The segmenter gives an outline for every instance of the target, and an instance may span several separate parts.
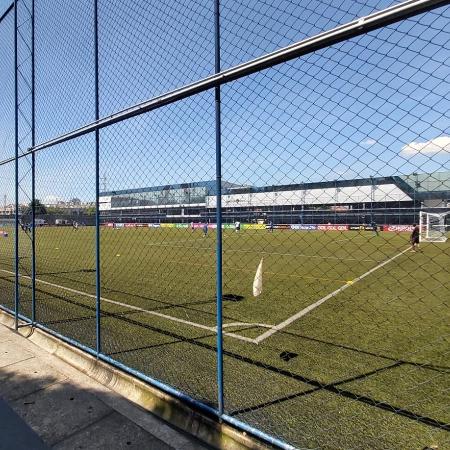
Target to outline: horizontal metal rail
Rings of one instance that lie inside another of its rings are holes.
[[[296,43],[250,61],[233,67],[198,81],[153,98],[110,115],[52,139],[34,146],[19,156],[20,158],[30,154],[82,136],[94,131],[159,108],[213,88],[261,71],[274,66],[352,38],[442,6],[450,4],[450,0],[410,0],[405,2],[357,19],[328,31],[323,32],[313,37],[307,38]],[[7,164],[16,158],[10,158],[0,162],[0,165]]]

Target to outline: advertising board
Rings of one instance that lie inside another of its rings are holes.
[[[317,225],[317,229],[321,231],[346,231],[349,229],[349,225],[345,224],[346,225],[337,225],[328,224],[324,225]]]
[[[356,231],[374,231],[374,227],[370,225],[367,225],[357,224],[355,225],[349,225],[348,228],[349,230]]]
[[[292,230],[307,230],[305,231],[317,230],[317,225],[315,224],[292,224],[291,227]]]
[[[246,229],[265,229],[266,226],[263,224],[242,224],[241,228]]]
[[[382,231],[395,232],[412,232],[414,228],[412,225],[383,225],[382,229],[384,230]]]

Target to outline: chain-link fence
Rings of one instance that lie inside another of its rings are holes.
[[[450,274],[450,2],[432,0],[282,1],[81,1],[17,0],[12,4],[0,1],[0,305],[22,324],[40,327],[165,390],[272,445],[284,448],[363,449],[450,448],[448,394],[450,383],[449,340]]]

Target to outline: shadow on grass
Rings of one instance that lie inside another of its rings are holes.
[[[374,369],[374,370],[331,383],[324,383],[316,379],[288,369],[281,364],[270,364],[263,354],[257,352],[251,357],[245,356],[245,349],[240,353],[239,348],[237,352],[225,351],[224,355],[237,363],[242,370],[248,365],[261,369],[266,373],[268,378],[270,374],[278,380],[286,379],[286,386],[294,379],[311,387],[305,391],[301,391],[282,396],[274,396],[269,400],[231,411],[230,414],[236,416],[255,412],[259,410],[264,411],[276,404],[282,409],[282,404],[294,399],[307,396],[320,391],[335,395],[341,399],[346,399],[369,406],[375,410],[381,410],[426,426],[444,431],[450,431],[449,424],[435,418],[414,412],[414,403],[412,411],[402,405],[397,405],[369,395],[361,395],[341,386],[356,380],[367,379],[375,375],[410,363],[403,361],[392,361],[392,364]],[[170,338],[170,342],[157,343],[149,345],[129,346],[109,354],[114,355],[138,353],[144,350],[169,346],[181,343],[204,349],[215,354],[217,350],[215,346],[203,341],[204,339],[214,337],[214,334],[203,334],[197,337],[185,337],[177,330],[167,330],[154,323],[146,323],[132,318],[133,314],[111,313],[104,311],[103,316],[117,319],[118,331],[121,327],[120,323],[129,325],[133,334],[140,334],[139,330],[146,329],[158,336]],[[53,323],[68,323],[95,318],[95,305],[90,306],[62,296],[57,296],[46,292],[46,294],[56,297],[66,303],[77,307],[82,312],[89,312],[89,317],[68,318]],[[327,346],[343,347],[338,344],[326,342]],[[167,367],[169,373],[175,367]],[[359,352],[358,348],[350,350]],[[216,370],[212,365],[211,370]],[[145,373],[145,368],[140,369]],[[132,337],[130,334],[129,344]]]

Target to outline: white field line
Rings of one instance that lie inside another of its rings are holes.
[[[231,323],[223,324],[223,328],[228,327],[240,326],[251,327],[255,326],[263,328],[271,328],[274,326],[262,323],[258,323],[238,322],[233,322],[235,323]]]
[[[370,259],[346,258],[342,258],[334,256],[326,256],[312,255],[296,253],[284,253],[272,252],[262,251],[262,252],[243,249],[239,250],[224,250],[224,252],[239,252],[254,253],[268,255],[288,256],[297,257],[301,257],[321,259],[329,259],[343,261],[353,261],[362,262],[360,261],[369,262],[377,262],[376,260]]]
[[[269,337],[291,324],[303,316],[307,314],[331,298],[337,295],[357,282],[363,279],[377,270],[388,264],[408,251],[409,251],[410,247],[381,263],[353,280],[349,283],[344,285],[307,307],[262,334],[253,340],[258,344]]]
[[[385,265],[389,263],[409,250],[409,246],[408,248],[389,259],[384,261],[367,272],[341,287],[282,322],[275,326],[266,324],[258,323],[236,322],[223,325],[223,328],[234,326],[244,326],[249,327],[256,326],[266,328],[270,329],[254,339],[239,335],[234,333],[224,332],[224,335],[248,342],[258,344],[272,335],[281,330],[308,313],[328,300]],[[151,311],[121,302],[115,301],[100,296],[101,301],[120,306],[144,313],[192,326],[212,332],[216,333],[216,327],[211,327],[171,316],[154,311]],[[42,280],[36,279],[36,282],[61,289],[84,296],[91,298],[96,299],[96,296],[85,292],[59,285]],[[295,256],[301,256],[313,258],[324,258],[341,259],[336,257],[327,257],[299,254],[288,254],[282,255]],[[15,273],[0,268],[0,271],[12,275]],[[353,258],[350,260],[363,261],[369,261],[373,262],[373,260],[360,260]],[[20,275],[21,278],[28,279],[32,278],[28,276]],[[275,254],[270,252],[256,252],[254,253]]]
[[[327,259],[343,261],[372,262],[378,262],[377,260],[371,259],[347,258],[343,258],[335,256],[325,256],[313,255],[297,253],[286,253],[265,251],[261,251],[248,249],[244,249],[228,250],[224,249],[222,253],[250,253],[268,255],[286,256],[299,257],[303,257],[319,259]],[[187,249],[198,250],[208,250],[212,252],[215,251],[215,248],[211,247],[174,246],[169,244],[159,243],[148,243],[142,245],[146,246],[155,247],[166,247]]]
[[[176,240],[172,241],[168,240],[163,240],[158,244],[165,245],[176,244],[180,243],[197,242],[204,242],[204,239],[206,238],[196,238],[194,239]],[[148,245],[147,243],[146,245]]]
[[[363,240],[367,241],[367,237],[363,236],[356,236],[354,237],[348,238],[344,238],[336,240],[332,240],[331,242],[339,242],[350,241],[354,241],[360,239],[365,239]]]
[[[154,311],[151,311],[131,305],[122,302],[111,300],[100,296],[100,300],[104,302],[120,306],[151,315],[159,317],[176,322],[202,329],[216,333],[216,327],[211,327],[171,316]],[[96,296],[88,293],[52,283],[37,279],[36,282],[61,289],[70,292],[90,298],[96,299]],[[223,332],[224,335],[255,344],[255,340],[250,338],[233,333]],[[270,325],[264,324],[240,323],[226,324],[225,326],[237,325],[256,326],[272,327]],[[0,268],[0,271],[12,275],[15,273]],[[18,275],[22,278],[31,280],[31,277],[23,275]]]

